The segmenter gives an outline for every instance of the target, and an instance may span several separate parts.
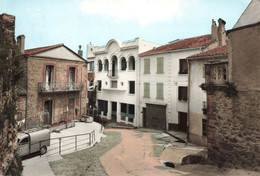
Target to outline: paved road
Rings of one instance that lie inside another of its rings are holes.
[[[153,157],[153,150],[152,148],[153,144],[151,140],[151,133],[137,131],[131,130],[123,130],[109,129],[108,131],[118,131],[122,133],[122,139],[121,143],[104,155],[101,159],[102,164],[108,174],[112,176],[145,176],[143,175],[156,176],[160,175],[167,176],[173,176],[173,171],[171,168],[167,167],[160,163],[159,158]]]

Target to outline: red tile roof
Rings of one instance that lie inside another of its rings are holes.
[[[31,55],[35,54],[49,50],[63,46],[63,44],[60,44],[51,46],[37,48],[26,50],[25,51],[26,56],[27,55]]]
[[[174,43],[172,43],[165,45],[159,47],[145,52],[140,54],[140,56],[149,55],[151,54],[162,53],[169,51],[177,50],[181,49],[194,48],[200,47],[207,46],[213,43],[215,41],[211,39],[211,35],[205,35],[203,36],[191,38],[186,39],[178,41]]]
[[[199,53],[189,57],[187,58],[199,58],[211,56],[227,55],[228,54],[227,50],[227,46],[222,46],[217,48],[201,53]]]

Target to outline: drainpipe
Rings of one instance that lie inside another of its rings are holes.
[[[28,125],[28,93],[29,81],[28,83],[29,77],[29,58],[27,57],[25,57],[26,61],[26,103],[25,118],[25,129],[27,129]]]
[[[189,129],[190,125],[189,127],[190,117],[190,63],[188,59],[187,58],[188,68],[188,119],[187,124],[188,122],[187,127],[187,141],[189,141]]]

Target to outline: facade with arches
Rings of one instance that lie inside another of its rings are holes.
[[[89,72],[94,73],[94,85],[97,86],[97,91],[96,104],[99,114],[104,117],[112,120],[116,122],[122,122],[136,126],[142,126],[139,116],[140,112],[139,105],[139,92],[137,86],[139,83],[139,59],[138,54],[146,51],[158,46],[157,44],[146,42],[138,38],[130,41],[123,42],[113,39],[109,41],[106,45],[102,47],[90,45],[88,45],[88,61],[90,65]],[[91,109],[92,107],[88,107]]]

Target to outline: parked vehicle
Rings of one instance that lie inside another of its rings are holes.
[[[18,133],[18,144],[19,148],[18,153],[21,157],[33,153],[40,151],[41,156],[47,152],[47,147],[50,146],[50,130],[48,129],[42,129],[40,130],[33,130],[27,131],[20,133]]]

